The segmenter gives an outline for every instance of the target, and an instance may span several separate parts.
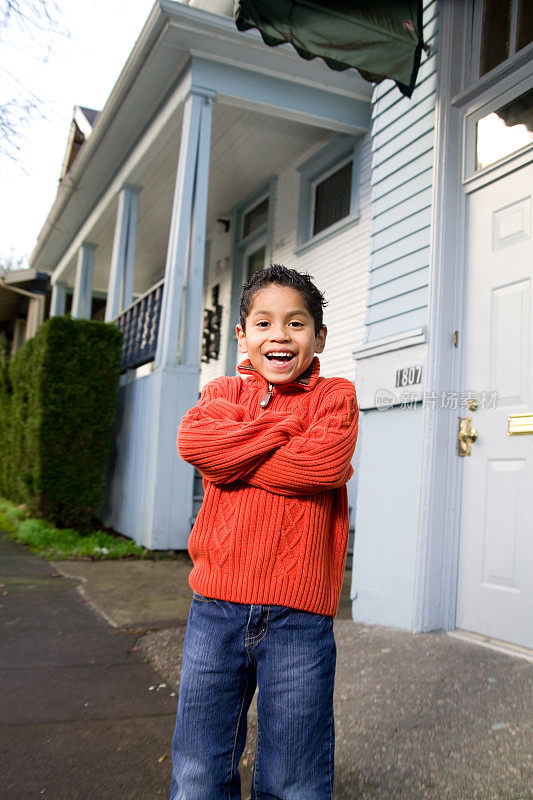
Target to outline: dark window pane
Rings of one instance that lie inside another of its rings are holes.
[[[353,163],[351,161],[316,185],[315,190],[315,202],[313,226],[313,236],[348,215],[350,211],[350,204]]]
[[[516,51],[518,51],[533,41],[533,6],[531,0],[519,0],[517,21],[516,42]]]
[[[511,0],[485,0],[483,7],[482,34],[481,43],[480,68],[479,74],[482,76],[504,61],[509,57],[510,26],[511,18]]]
[[[247,279],[265,267],[266,247],[262,246],[257,250],[250,255],[247,260]]]
[[[481,169],[533,143],[533,89],[479,120],[477,124],[477,158],[476,169]]]
[[[262,202],[257,205],[244,215],[243,226],[243,239],[267,223],[268,217],[269,198],[265,198]]]

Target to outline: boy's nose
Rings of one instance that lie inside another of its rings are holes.
[[[270,333],[270,340],[276,342],[288,341],[290,337],[285,329],[280,329],[274,330],[272,329]]]

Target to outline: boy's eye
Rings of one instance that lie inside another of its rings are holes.
[[[304,327],[304,323],[298,320],[293,320],[288,323],[289,327],[300,328]],[[266,320],[260,320],[255,323],[256,327],[262,328],[266,328],[270,325],[270,321]]]

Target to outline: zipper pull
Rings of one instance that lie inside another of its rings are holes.
[[[267,407],[273,395],[273,386],[270,382],[268,385],[268,392],[262,399],[259,404],[263,409]]]

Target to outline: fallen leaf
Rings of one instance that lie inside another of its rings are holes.
[[[158,760],[158,763],[162,763],[167,757],[167,755],[165,754],[161,756],[160,756]]]

